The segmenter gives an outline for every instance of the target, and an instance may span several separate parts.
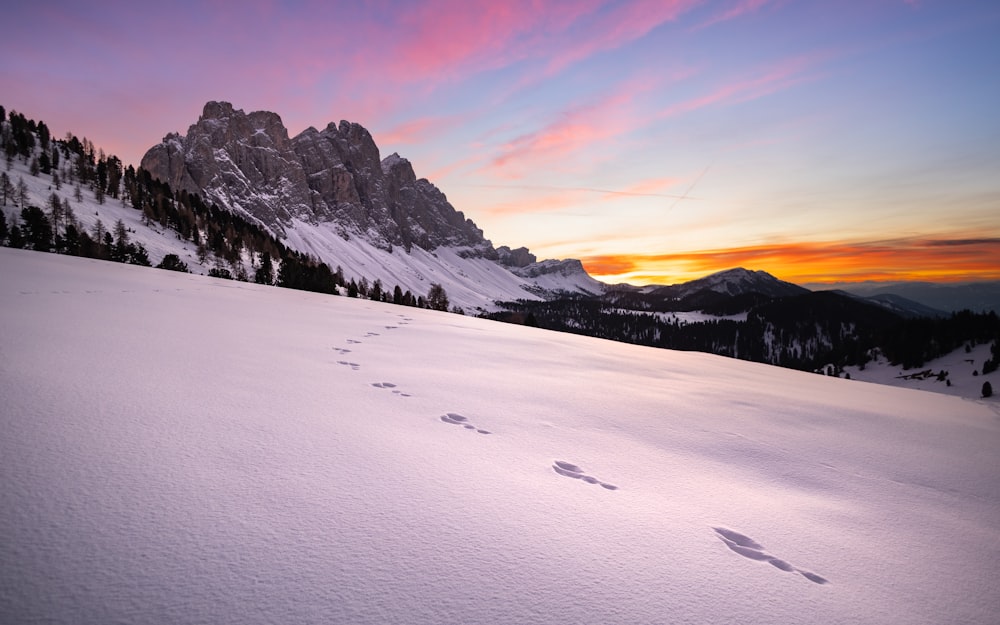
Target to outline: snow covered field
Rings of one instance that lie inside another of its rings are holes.
[[[702,354],[666,351],[435,312],[96,261],[3,248],[0,262],[0,623],[755,623],[995,624],[1000,613],[1000,417],[996,404],[814,375]]]

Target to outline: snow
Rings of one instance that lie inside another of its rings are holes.
[[[380,278],[384,290],[399,285],[403,291],[409,290],[416,296],[426,296],[432,283],[442,284],[451,302],[471,314],[498,309],[494,301],[510,301],[520,299],[540,299],[527,290],[535,282],[517,276],[494,262],[483,258],[464,258],[459,254],[463,249],[443,246],[429,252],[414,245],[409,253],[397,245],[390,251],[376,247],[357,235],[346,239],[330,228],[329,224],[312,224],[294,219],[292,226],[288,229],[286,242],[290,247],[310,253],[327,263],[333,269],[341,265],[347,280],[366,277],[369,283]]]
[[[443,313],[22,250],[0,249],[0,484],[0,622],[7,623],[568,623],[756,623],[993,624],[1000,609],[996,581],[1000,568],[1000,415],[997,404],[820,376],[703,354],[653,349]]]
[[[969,399],[976,399],[981,397],[983,383],[989,381],[994,389],[993,403],[1000,400],[1000,375],[996,371],[981,376],[984,362],[991,358],[991,343],[984,343],[972,347],[968,353],[963,347],[929,362],[922,366],[907,370],[899,366],[893,366],[882,356],[866,364],[864,369],[854,366],[844,367],[844,371],[854,380],[941,393]],[[943,371],[947,372],[946,380],[938,380],[938,374]]]

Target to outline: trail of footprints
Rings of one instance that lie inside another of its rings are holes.
[[[786,561],[766,553],[763,546],[744,534],[722,527],[712,527],[718,538],[732,551],[746,558],[767,563],[782,571],[797,573],[817,584],[828,584],[828,580],[818,574],[795,567]],[[585,473],[579,465],[563,460],[555,460],[551,467],[558,475],[601,487],[613,491],[618,490],[618,486],[601,480]],[[493,433],[471,423],[467,417],[458,413],[449,412],[439,417],[440,421],[446,424],[460,426],[464,429],[485,435]],[[402,397],[412,396],[398,389],[395,383],[382,381],[370,384],[375,388],[391,390],[392,393]],[[406,325],[414,319],[402,316],[402,320],[396,325],[384,325],[385,330],[393,330]],[[339,360],[338,364],[348,366],[353,370],[359,370],[361,365],[351,361]],[[342,348],[333,348],[341,355],[351,353],[352,349]],[[367,332],[364,338],[370,338],[380,336],[377,332]],[[347,339],[347,343],[353,345],[362,344],[361,340]]]
[[[825,584],[829,581],[817,574],[794,567],[786,561],[766,553],[761,545],[749,537],[738,532],[723,527],[713,527],[717,535],[726,545],[729,549],[742,556],[752,560],[767,562],[780,570],[787,572],[797,572],[807,579],[818,584]]]

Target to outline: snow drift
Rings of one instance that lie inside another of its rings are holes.
[[[1000,606],[995,584],[1000,570],[1000,420],[993,404],[819,376],[718,357],[646,348],[436,312],[34,252],[0,248],[0,428],[0,621],[7,623],[664,623],[995,623]]]

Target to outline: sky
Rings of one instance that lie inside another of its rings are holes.
[[[345,119],[369,128],[383,156],[396,152],[410,160],[417,175],[434,183],[498,246],[527,247],[540,258],[580,258],[591,275],[608,282],[677,283],[740,265],[798,283],[904,280],[956,281],[1000,279],[1000,5],[994,1],[912,0],[816,1],[799,0],[511,1],[445,0],[376,2],[16,2],[4,8],[5,33],[0,40],[0,105],[46,123],[57,137],[71,131],[137,167],[144,152],[170,132],[186,132],[209,100],[226,100],[242,110],[278,112],[291,135]]]

